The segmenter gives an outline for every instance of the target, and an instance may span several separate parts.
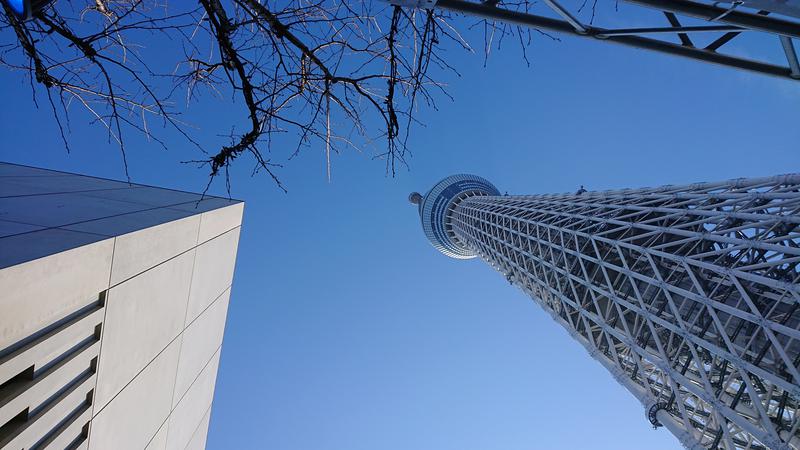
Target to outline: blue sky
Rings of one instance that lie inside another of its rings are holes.
[[[482,57],[452,50],[452,61],[462,75],[446,77],[454,102],[440,98],[438,111],[424,110],[419,117],[427,126],[417,129],[410,142],[415,154],[394,179],[385,175],[384,164],[367,153],[348,152],[334,157],[332,181],[326,181],[323,149],[312,146],[278,172],[290,191],[282,194],[266,177],[249,178],[250,161],[242,160],[234,178],[232,195],[247,202],[208,443],[208,449],[355,450],[678,449],[678,443],[665,429],[652,430],[639,403],[536,305],[479,260],[459,261],[440,256],[424,239],[415,210],[405,199],[410,191],[425,191],[442,177],[461,172],[480,174],[508,193],[528,194],[572,191],[582,184],[589,189],[636,187],[796,172],[800,161],[800,84],[569,37],[557,42],[537,37],[528,53],[533,65],[527,69],[513,44],[494,54],[484,69]],[[0,73],[5,106],[0,109],[0,131],[5,139],[0,160],[112,178],[125,177],[117,149],[81,116],[71,122],[71,154],[64,152],[48,110],[32,106],[30,90],[19,74]],[[203,189],[206,172],[178,163],[195,155],[175,137],[168,152],[138,137],[129,138],[130,175],[137,182],[195,191]],[[216,123],[238,111],[212,98],[193,108],[200,138],[218,142]]]

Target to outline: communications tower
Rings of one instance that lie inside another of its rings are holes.
[[[415,192],[408,198],[418,206],[424,233],[437,250],[456,259],[480,257],[535,300],[644,405],[647,418],[654,427],[666,426],[688,449],[800,449],[800,264],[800,173],[780,176],[665,187],[567,194],[503,196],[491,182],[474,175],[454,175],[441,180],[425,196]]]

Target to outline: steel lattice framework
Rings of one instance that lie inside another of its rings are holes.
[[[660,53],[669,54],[699,61],[791,80],[800,80],[800,63],[794,43],[800,36],[800,0],[624,0],[628,7],[625,11],[653,10],[662,12],[662,20],[646,26],[641,26],[641,18],[627,13],[619,15],[619,20],[639,25],[622,28],[615,26],[598,26],[593,23],[594,12],[588,24],[576,16],[586,3],[576,9],[567,7],[555,0],[544,0],[538,8],[538,2],[505,2],[501,0],[385,0],[399,6],[446,10],[494,21],[551,32],[598,40]],[[722,48],[735,39],[741,45],[741,36],[750,34],[778,44],[784,57],[774,61],[766,47],[748,44],[746,52],[728,50],[730,46]]]
[[[460,258],[480,256],[530,296],[557,321],[642,402],[653,426],[665,426],[689,449],[800,449],[800,284],[800,174],[644,189],[552,195],[502,196],[486,179],[460,174],[441,181],[424,198],[412,193],[412,202],[419,203],[421,218],[429,238],[443,253]]]

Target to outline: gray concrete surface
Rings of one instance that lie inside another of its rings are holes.
[[[243,212],[243,202],[10,164],[0,163],[0,449],[26,449],[38,443],[44,448],[113,449],[184,450],[205,448]]]

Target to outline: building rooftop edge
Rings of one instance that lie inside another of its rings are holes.
[[[0,160],[0,164],[10,165],[53,172],[55,172],[66,175],[79,176],[97,179],[100,180],[128,183],[132,185],[152,188],[203,196],[203,198],[216,198],[230,201],[234,203],[244,203],[244,200],[202,193],[147,184],[111,178],[101,177],[93,175],[88,175],[84,173],[70,172],[48,168],[16,163]]]

